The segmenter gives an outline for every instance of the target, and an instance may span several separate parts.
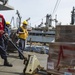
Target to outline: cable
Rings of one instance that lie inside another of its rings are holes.
[[[59,0],[57,0],[53,11],[52,14],[54,13],[57,6]]]
[[[57,0],[53,11],[52,14],[53,15],[56,11],[59,5],[61,0]]]

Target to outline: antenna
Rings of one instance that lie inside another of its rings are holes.
[[[19,28],[21,24],[21,20],[22,16],[21,18],[20,14],[18,10],[16,10],[16,14],[18,15],[19,24],[18,22],[19,26],[18,24]]]
[[[75,8],[73,6],[73,9],[71,13],[72,13],[71,16],[71,24],[73,25],[75,22]]]

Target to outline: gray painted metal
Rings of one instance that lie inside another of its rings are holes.
[[[53,31],[41,32],[43,31],[37,31],[31,30],[33,31],[29,32],[29,37],[28,35],[27,41],[30,41],[30,37],[32,42],[36,42],[47,43],[54,42],[55,40],[55,31],[51,30]]]
[[[5,5],[0,4],[0,11],[7,10],[13,10],[15,9],[11,6],[7,4]]]
[[[32,42],[36,42],[49,43],[55,41],[55,36],[30,36],[30,34],[27,40],[28,41],[30,41],[30,37]]]

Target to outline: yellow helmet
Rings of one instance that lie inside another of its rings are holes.
[[[10,25],[10,22],[6,22],[6,25]]]
[[[25,19],[22,23],[22,24],[27,25],[28,25],[28,23]]]

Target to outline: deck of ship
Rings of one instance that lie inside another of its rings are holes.
[[[18,52],[13,52],[15,53],[9,53],[9,54],[8,58],[9,62],[13,64],[13,67],[9,67],[3,66],[3,61],[0,57],[0,75],[23,75],[23,71],[24,67],[23,60],[19,59],[18,54]],[[28,54],[35,55],[36,55],[38,59],[40,62],[41,66],[45,68],[46,70],[47,64],[47,59],[48,55],[46,54],[41,54],[30,52],[24,52],[24,55],[27,56]]]

